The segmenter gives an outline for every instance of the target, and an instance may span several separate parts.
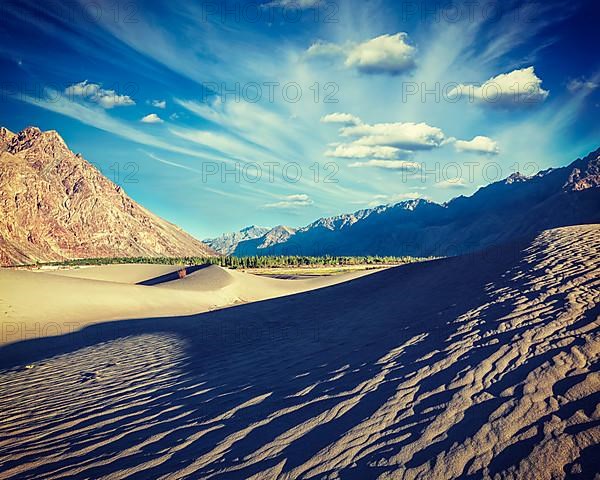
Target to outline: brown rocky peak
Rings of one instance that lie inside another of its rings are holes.
[[[19,131],[19,135],[32,136],[38,136],[43,132],[38,127],[32,126],[28,126],[20,132]]]
[[[35,162],[39,166],[47,161],[63,160],[73,155],[66,145],[61,136],[54,130],[43,132],[37,127],[30,126],[13,136],[7,144],[6,149],[10,154],[17,154],[21,153],[28,159]]]
[[[569,191],[579,191],[586,190],[590,188],[596,188],[600,187],[600,149],[597,149],[586,157],[576,162],[563,189]]]
[[[36,141],[42,134],[41,130],[36,127],[31,126],[26,128],[17,134],[13,136],[9,142],[8,147],[9,152],[14,154],[22,151],[32,147]]]
[[[0,152],[1,152],[7,149],[8,144],[15,135],[15,134],[6,128],[4,127],[0,127]]]
[[[214,253],[210,248],[173,225],[141,207],[120,188],[104,176],[81,156],[73,153],[56,131],[42,131],[35,127],[28,127],[12,137],[6,129],[0,131],[1,138],[9,139],[3,148],[0,166],[0,265],[17,264],[71,258],[139,256],[201,256]]]
[[[66,144],[64,140],[59,134],[56,130],[49,130],[42,133],[42,137],[46,143],[50,143],[55,145],[59,148],[69,151],[71,153]]]
[[[3,140],[12,138],[15,134],[6,128],[4,127],[0,127],[0,139],[2,139]]]

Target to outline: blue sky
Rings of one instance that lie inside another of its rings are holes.
[[[35,2],[26,1],[2,3],[0,20],[1,124],[16,132],[29,125],[58,130],[73,150],[84,155],[144,206],[202,238],[251,224],[300,226],[320,217],[421,196],[439,202],[474,192],[478,187],[520,170],[526,173],[565,164],[599,146],[600,66],[595,29],[599,10],[594,2],[465,2],[280,0],[260,2],[172,1],[158,7],[158,2],[130,1]]]

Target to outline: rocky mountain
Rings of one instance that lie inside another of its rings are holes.
[[[269,227],[263,227],[251,225],[251,226],[246,227],[237,232],[233,232],[225,233],[218,237],[204,240],[202,241],[217,252],[223,255],[229,255],[233,253],[240,242],[261,237],[266,234],[271,230]]]
[[[15,136],[16,135],[4,127],[0,127],[0,153],[7,150],[8,146],[10,142]]]
[[[530,177],[517,173],[480,189],[470,197],[460,196],[444,204],[439,204],[422,199],[405,201],[392,205],[386,205],[349,214],[320,219],[275,242],[265,237],[239,243],[234,253],[248,255],[296,254],[301,255],[388,255],[445,256],[474,251],[548,229],[562,226],[600,222],[600,148],[566,167],[544,170]]]
[[[43,132],[34,127],[29,127],[15,135],[5,128],[0,128],[0,264],[5,265],[27,264],[37,261],[52,261],[73,258],[147,256],[198,256],[214,254],[212,249],[174,225],[158,217],[135,202],[118,186],[105,177],[79,154],[73,154],[56,131]]]
[[[296,229],[287,226],[279,225],[269,230],[263,235],[254,239],[241,242],[237,245],[233,253],[236,256],[247,256],[261,254],[256,252],[268,251],[269,249],[278,245],[284,244],[296,233]]]

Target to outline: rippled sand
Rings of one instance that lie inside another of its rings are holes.
[[[519,478],[523,479],[594,478],[600,457],[599,290],[600,227],[591,225],[550,230],[527,242],[468,256],[402,266],[310,291],[188,316],[145,318],[95,324],[72,334],[9,344],[0,348],[0,412],[0,478],[217,478],[222,479]],[[157,295],[199,295],[209,295],[200,275],[175,284],[150,287],[119,285],[110,287],[150,288]],[[247,300],[262,288],[246,285]],[[229,283],[219,270],[220,285]]]

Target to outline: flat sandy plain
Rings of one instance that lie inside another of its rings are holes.
[[[0,270],[0,311],[4,317],[0,353],[0,478],[133,478],[304,479],[592,478],[599,471],[600,443],[599,303],[600,299],[600,225],[552,229],[532,238],[477,254],[330,277],[287,280],[260,277],[214,267],[198,270],[185,278],[148,286],[135,284],[171,273],[175,266],[111,266],[50,273]]]

